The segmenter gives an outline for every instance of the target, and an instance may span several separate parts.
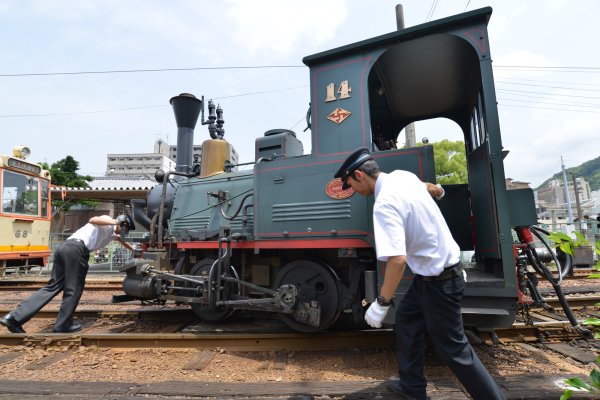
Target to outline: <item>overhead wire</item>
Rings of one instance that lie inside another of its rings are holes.
[[[548,96],[537,95],[533,94],[532,95],[524,94],[515,94],[520,98],[525,98],[524,102],[525,101],[531,101],[527,99],[531,99],[540,100],[538,101],[544,100],[548,101],[549,100]],[[568,102],[565,104],[576,106],[591,106],[600,107],[600,103],[596,104],[597,103],[587,103],[574,101],[570,101],[566,99],[567,100],[559,99]],[[512,93],[507,93],[505,94],[512,95],[516,95]]]
[[[600,104],[598,105],[587,105],[575,103],[576,104],[566,103],[560,103],[544,101],[537,101],[518,99],[503,99],[499,98],[496,100],[502,101],[506,101],[525,102],[537,104],[538,104],[561,105],[575,107],[585,107],[598,109],[600,112]]]
[[[514,95],[524,97],[543,98],[548,96],[564,98],[564,97],[599,100],[600,98],[595,96],[573,95],[503,88],[504,85],[513,85],[586,92],[600,92],[600,89],[575,87],[571,87],[567,85],[590,86],[600,86],[600,84],[571,82],[563,82],[514,78],[503,79],[497,79],[496,83],[500,86],[495,89],[499,92],[509,92]],[[122,73],[157,72],[207,70],[254,69],[283,68],[295,68],[306,67],[302,65],[259,65],[257,66],[228,66],[206,67],[176,68],[117,70],[93,71],[56,72],[6,74],[0,74],[0,77],[48,76],[61,75],[105,74]],[[98,110],[71,112],[28,114],[8,114],[0,115],[0,118],[41,117],[79,115],[141,110],[146,109],[164,107],[169,105],[149,105],[143,106]],[[555,72],[600,72],[600,67],[565,66],[561,67],[551,66],[495,65],[494,69],[502,72],[512,69],[519,69],[525,72],[536,72],[540,69]],[[243,93],[211,98],[217,100],[286,91],[307,87],[307,85],[301,85],[286,88]],[[588,107],[592,108],[596,105],[588,103],[572,103],[530,102],[533,103]],[[437,0],[433,0],[427,18],[431,18],[437,6]],[[548,86],[542,83],[551,83]]]
[[[567,109],[548,107],[537,107],[521,105],[515,105],[499,103],[497,104],[501,107],[505,107],[526,108],[531,109],[546,110],[567,111],[575,112],[594,113],[600,113],[600,111],[584,110],[571,109]]]
[[[529,79],[519,78],[514,78],[510,77],[512,78],[502,78],[502,80],[520,82],[518,81],[531,82],[539,82],[544,83],[563,84],[570,85],[587,86],[596,86],[600,87],[600,83],[584,82],[568,82],[552,80]],[[497,83],[500,79],[494,79]]]
[[[505,80],[496,80],[497,83],[502,83],[514,85],[525,86],[529,86],[542,87],[556,89],[574,90],[585,91],[589,91],[600,92],[600,89],[580,88],[573,88],[562,86],[556,86],[544,85],[527,83],[513,82],[515,83]]]
[[[36,117],[63,116],[74,115],[93,114],[114,112],[123,111],[141,110],[143,109],[167,107],[170,105],[165,104],[163,105],[153,105],[134,107],[89,111],[72,112],[54,113],[32,114],[0,114],[0,118]],[[235,95],[216,97],[210,98],[213,100],[217,100],[261,94],[265,94],[290,90],[307,87],[309,85],[301,85],[292,87],[261,91],[244,93]]]
[[[0,113],[0,118],[30,117],[38,117],[59,116],[80,115],[91,114],[95,114],[120,111],[126,111],[146,109],[153,108],[165,107],[167,105],[151,105],[149,106],[143,106],[135,107],[121,108],[101,110],[88,111],[72,112],[52,113],[36,114],[7,114],[1,115]]]
[[[502,69],[511,68],[534,69],[557,70],[591,70],[600,71],[600,67],[592,67],[570,66],[537,66],[515,65],[501,65],[499,66],[494,66],[497,68],[504,68]]]
[[[563,97],[580,98],[593,99],[600,100],[600,97],[590,96],[574,95],[560,94],[541,92],[512,89],[504,89],[500,88],[495,90],[500,91],[514,92],[521,93],[526,93],[541,94],[551,96]]]
[[[260,69],[283,68],[305,68],[305,65],[259,65],[257,66],[227,66],[205,67],[173,68],[143,69],[119,70],[84,71],[64,72],[23,73],[9,74],[0,74],[0,77],[16,77],[39,76],[77,75],[98,74],[132,73],[155,72],[167,72],[186,71],[209,70],[222,70],[245,69]]]
[[[87,71],[69,71],[47,72],[0,74],[0,78],[41,76],[67,76],[97,74],[143,73],[160,72],[172,72],[224,70],[255,69],[283,69],[306,68],[306,65],[243,65],[239,66],[225,66],[203,67],[184,67],[162,68],[124,69]],[[600,73],[600,67],[572,66],[538,66],[516,65],[494,65],[494,69],[503,70],[520,70],[534,72],[541,70],[550,70],[556,72],[587,72]],[[438,0],[434,0],[429,13],[428,12],[427,20],[432,17],[434,11],[437,5]]]
[[[509,71],[532,72],[549,72],[572,73],[591,73],[593,74],[600,73],[600,67],[555,67],[533,66],[500,66],[496,65],[493,69]]]
[[[426,22],[430,21],[434,13],[438,3],[438,0],[433,0],[432,4],[429,11],[425,21]]]

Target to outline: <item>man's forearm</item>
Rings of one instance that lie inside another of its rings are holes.
[[[133,251],[133,247],[128,243],[124,241],[119,238],[115,239],[119,242],[125,247],[129,250]]]
[[[398,285],[402,279],[406,265],[406,260],[405,256],[395,256],[388,259],[385,270],[384,279],[382,286],[381,285],[380,295],[384,297],[389,302],[392,298]]]
[[[89,223],[96,225],[116,225],[117,221],[111,217],[106,215],[102,215],[104,216],[98,216],[92,217],[89,221]]]

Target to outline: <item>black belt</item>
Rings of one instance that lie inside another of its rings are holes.
[[[463,273],[463,266],[460,262],[452,266],[444,268],[440,274],[436,276],[423,276],[419,275],[423,281],[437,281],[446,280],[459,275]]]
[[[72,239],[68,239],[64,242],[66,242],[70,241],[78,243],[84,246],[86,250],[90,251],[89,250],[85,244],[85,242],[83,240],[75,238],[70,238]]]

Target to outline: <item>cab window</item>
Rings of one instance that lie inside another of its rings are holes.
[[[18,214],[35,216],[39,216],[39,204],[38,200],[39,196],[39,179],[5,170],[3,171],[2,188],[2,212],[7,213]]]

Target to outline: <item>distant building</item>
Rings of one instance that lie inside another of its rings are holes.
[[[154,145],[154,153],[141,153],[107,154],[107,163],[106,176],[122,176],[153,177],[156,171],[160,169],[166,172],[175,169],[176,163],[177,145],[169,145],[161,139],[157,139]],[[231,152],[229,160],[232,164],[237,164],[239,159],[237,151],[231,145]],[[202,145],[193,145],[193,160],[196,156],[200,162],[202,150]]]
[[[549,205],[558,205],[562,204],[566,206],[567,200],[565,199],[564,184],[562,180],[552,180],[547,186],[538,190],[537,195],[539,200],[544,202]],[[589,184],[583,177],[576,178],[578,190],[579,198],[580,201],[585,201],[591,199],[591,192]],[[568,182],[568,192],[571,203],[575,204],[576,199],[573,180]]]
[[[596,216],[600,215],[600,190],[596,190],[596,191],[591,192],[591,198],[595,203],[593,207],[590,211],[590,214],[596,215]]]
[[[193,147],[192,160],[194,160],[197,156],[198,160],[201,160],[202,146],[200,145],[194,145]],[[175,145],[169,145],[169,152],[168,157],[172,160],[176,161],[177,157],[177,146]]]
[[[516,181],[510,178],[506,178],[505,181],[506,189],[508,190],[525,189],[529,188],[530,190],[530,184],[531,183],[527,182]]]
[[[175,168],[175,162],[163,154],[159,153],[127,153],[123,154],[107,154],[107,165],[106,176],[140,176],[138,177],[148,176],[153,177],[156,171],[160,169],[166,172]]]
[[[566,218],[568,211],[568,203],[565,197],[564,181],[556,179],[551,181],[548,185],[536,191],[538,206],[542,209],[546,209],[555,213],[558,218]],[[589,183],[582,177],[576,177],[578,198],[580,207],[585,210],[594,205],[593,204]],[[575,195],[574,182],[569,179],[567,188],[571,208],[574,217],[577,217],[577,199]]]
[[[192,161],[197,157],[200,162],[202,155],[202,145],[193,145],[193,152]],[[239,155],[232,145],[231,148],[231,152],[229,160],[232,164],[238,164],[239,160]],[[169,145],[169,155],[168,155],[170,159],[176,162],[177,146],[175,145]]]

